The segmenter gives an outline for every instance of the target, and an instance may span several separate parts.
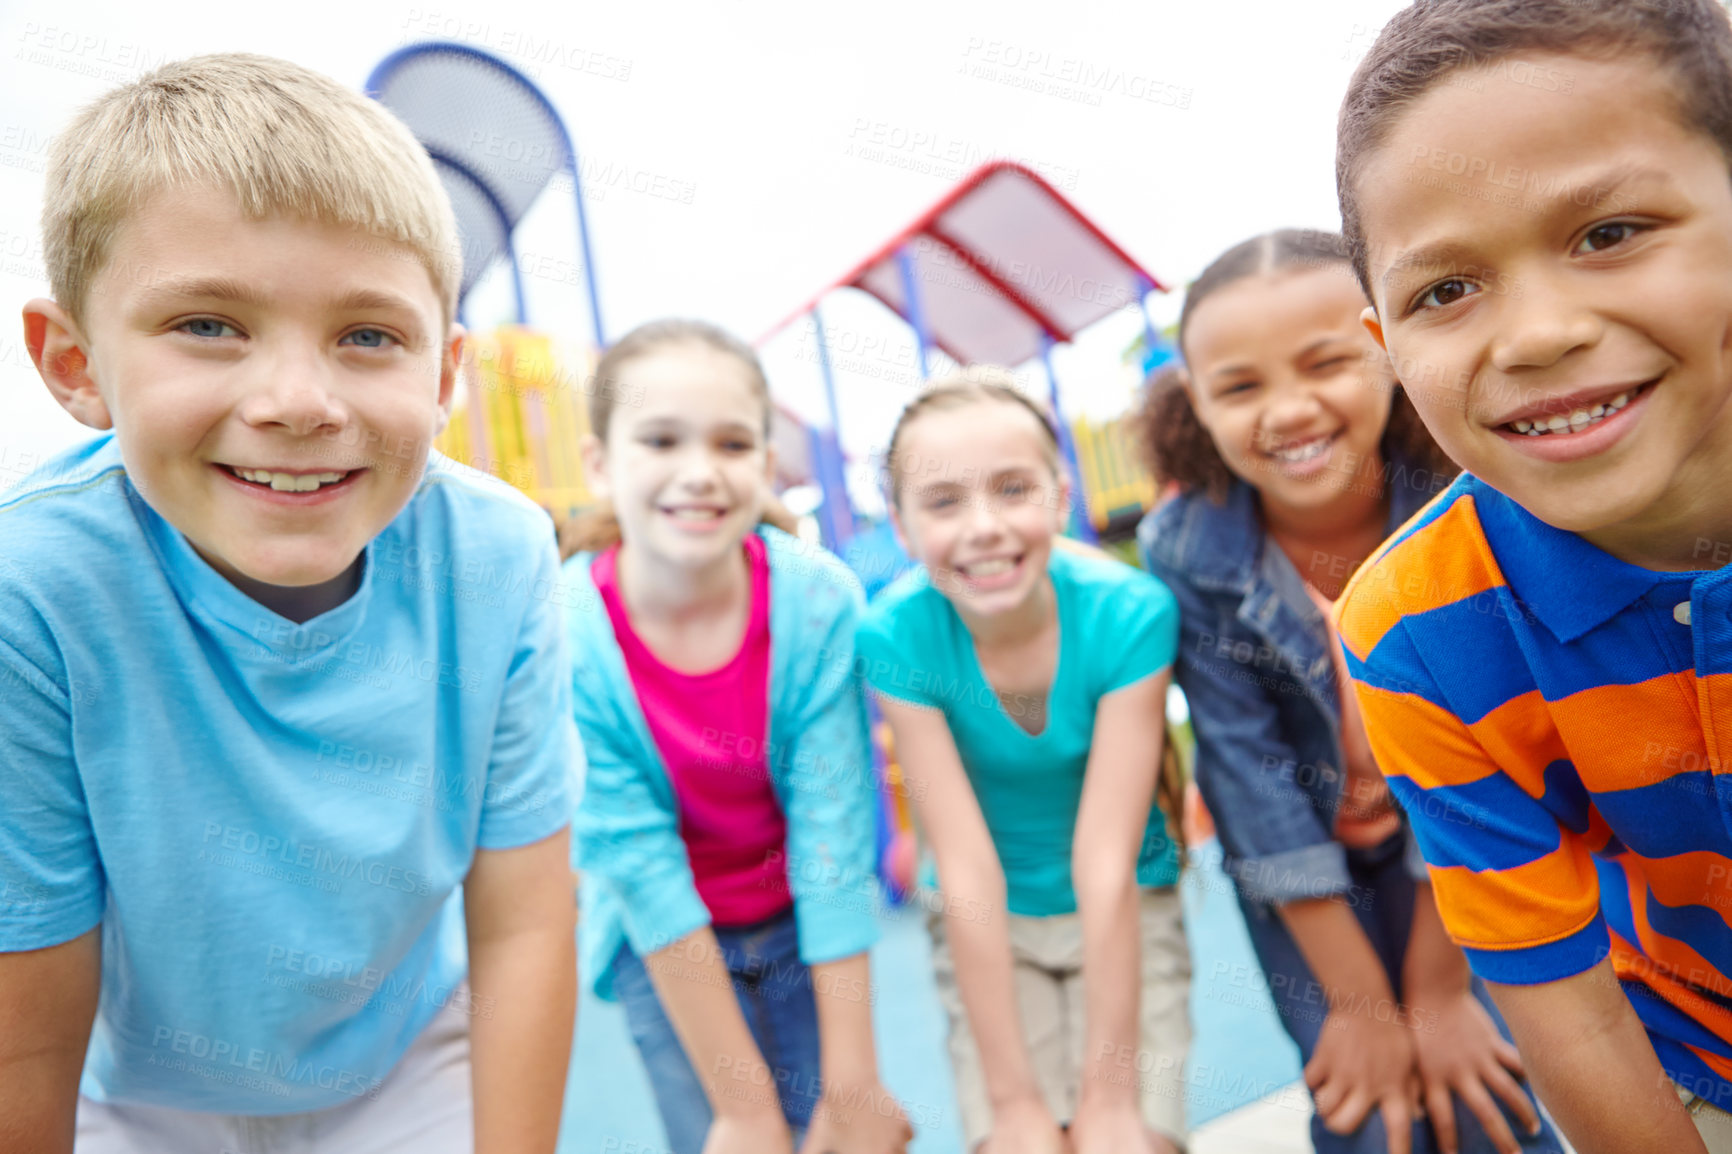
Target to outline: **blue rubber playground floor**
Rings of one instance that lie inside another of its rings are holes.
[[[1194,972],[1191,1003],[1194,1037],[1186,1077],[1190,1121],[1194,1128],[1277,1092],[1300,1077],[1297,1050],[1282,1031],[1255,960],[1229,880],[1220,872],[1218,848],[1211,842],[1198,850],[1184,880],[1184,899]],[[903,1102],[918,1130],[913,1154],[963,1154],[944,1042],[943,1015],[932,979],[923,915],[913,908],[887,913],[872,959],[874,984],[878,989],[874,1023],[885,1085]],[[559,1154],[664,1154],[665,1142],[648,1083],[619,1007],[586,997],[581,1005],[577,1042],[568,1083]]]

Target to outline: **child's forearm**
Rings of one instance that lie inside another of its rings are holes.
[[[1135,1079],[1121,1077],[1125,1062],[1139,1043],[1141,986],[1140,893],[1134,871],[1126,869],[1115,876],[1075,879],[1084,950],[1085,1046],[1081,1093],[1086,1100],[1135,1097]]]
[[[1403,964],[1402,986],[1405,1000],[1416,1005],[1467,992],[1471,983],[1471,974],[1463,951],[1448,937],[1435,905],[1431,886],[1426,882],[1416,886],[1413,916],[1408,948]]]
[[[1315,977],[1332,1012],[1384,1012],[1393,1017],[1396,1011],[1393,989],[1379,957],[1353,912],[1341,902],[1330,899],[1308,899],[1280,905],[1279,913]]]
[[[978,916],[951,916],[946,926],[946,935],[954,961],[957,984],[978,1049],[989,1096],[994,1105],[1039,1096],[1040,1091],[1024,1036],[1015,991],[1014,966],[1005,911],[1006,892],[1001,873],[996,879],[962,876],[954,869],[947,875],[940,861],[940,880],[947,895],[958,900],[948,903],[950,908],[984,912]]]
[[[811,971],[819,1026],[822,1081],[826,1088],[868,1085],[879,1081],[872,1021],[872,996],[868,955],[860,953],[842,959],[813,965]]]
[[[1490,985],[1490,989],[1509,1026],[1536,1091],[1578,1154],[1621,1154],[1634,1150],[1662,1150],[1679,1154],[1706,1154],[1691,1118],[1680,1103],[1633,1008],[1620,987],[1609,960],[1603,960],[1590,971],[1563,980],[1532,986]]]
[[[463,886],[470,969],[470,1041],[476,1154],[552,1154],[556,1146],[568,1064],[572,1046],[577,997],[575,937],[576,911],[570,884],[568,829],[540,841],[511,849],[479,851]]]
[[[96,928],[72,941],[44,949],[17,953],[0,953],[0,1150],[27,1150],[53,1154],[72,1154],[78,1087],[99,994],[102,932]]]
[[[556,1146],[573,1035],[576,1000],[576,955],[570,924],[471,942],[471,1055],[476,1154],[552,1153]]]
[[[716,1115],[743,1118],[773,1114],[777,1119],[783,1117],[776,1090],[791,1075],[770,1069],[745,1020],[713,930],[706,926],[643,959],[658,996]]]

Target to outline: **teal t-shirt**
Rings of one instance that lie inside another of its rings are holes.
[[[910,572],[875,598],[858,634],[857,649],[869,685],[880,693],[943,712],[1006,874],[1009,911],[1024,916],[1052,916],[1077,910],[1071,874],[1071,850],[1098,703],[1102,696],[1169,668],[1178,645],[1179,611],[1172,593],[1156,578],[1115,560],[1053,550],[1048,568],[1059,617],[1059,655],[1048,699],[1046,727],[1037,735],[1028,733],[1009,714],[982,672],[970,633],[948,600],[931,586],[924,568]],[[1146,888],[1174,884],[1179,871],[1177,847],[1166,834],[1164,814],[1152,808],[1138,863],[1137,881]]]

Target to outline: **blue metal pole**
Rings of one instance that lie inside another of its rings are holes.
[[[521,326],[526,326],[528,322],[526,302],[520,265],[516,250],[514,233],[508,230],[505,235],[507,260],[510,266],[516,311],[516,323]]]
[[[581,189],[581,176],[580,163],[575,149],[567,136],[570,175],[572,180],[577,213],[578,232],[588,292],[594,339],[598,349],[605,350],[608,344],[604,333],[594,261],[587,223],[585,204]]]
[[[1145,376],[1154,369],[1177,358],[1176,350],[1169,346],[1156,327],[1149,309],[1148,297],[1154,290],[1154,285],[1139,273],[1136,278],[1139,306],[1143,322],[1145,347],[1141,365],[1142,375]]]
[[[1090,544],[1098,543],[1098,537],[1089,514],[1086,491],[1072,433],[1062,409],[1058,379],[1052,361],[1053,342],[1050,336],[1041,334],[1041,359],[1049,381],[1050,399],[1062,456],[1072,484],[1072,533],[1078,539]]]
[[[819,364],[829,418],[828,429],[814,434],[814,466],[824,495],[822,524],[827,546],[834,552],[840,552],[854,533],[854,511],[847,490],[843,454],[839,439],[839,408],[833,370],[828,353],[826,331],[817,305],[811,311]]]
[[[1139,308],[1143,320],[1146,349],[1152,351],[1160,340],[1148,306],[1148,297],[1154,287],[1150,281],[1139,273],[1135,279]]]
[[[923,381],[930,377],[928,354],[931,342],[923,307],[914,253],[909,243],[905,243],[898,248],[896,254],[904,291],[904,300],[908,319],[917,340],[919,369]]]

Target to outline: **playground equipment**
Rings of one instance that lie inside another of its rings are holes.
[[[433,41],[404,46],[379,62],[364,88],[407,125],[431,157],[455,209],[461,243],[460,303],[467,297],[496,259],[505,257],[511,273],[518,325],[529,323],[514,233],[533,203],[559,176],[569,180],[576,211],[577,230],[595,345],[606,346],[577,153],[564,124],[548,97],[522,73],[499,57],[459,42]]]
[[[366,90],[406,123],[430,155],[456,213],[460,245],[459,318],[466,322],[469,296],[496,260],[505,259],[513,287],[516,324],[471,334],[463,368],[464,397],[436,446],[449,457],[500,477],[531,496],[559,520],[590,503],[576,449],[587,429],[585,386],[593,380],[594,348],[561,348],[550,335],[531,329],[515,238],[516,229],[540,194],[561,179],[570,180],[595,347],[605,342],[576,150],[559,114],[540,89],[504,60],[468,45],[436,41],[405,46],[380,61],[366,81]]]
[[[861,263],[829,285],[761,337],[760,345],[803,317],[813,326],[830,427],[814,432],[813,453],[825,494],[820,520],[827,545],[840,553],[855,532],[853,508],[845,487],[834,381],[821,308],[824,297],[838,289],[853,288],[875,297],[912,328],[920,376],[928,376],[934,349],[962,364],[990,363],[1012,368],[1037,358],[1043,365],[1062,450],[1077,496],[1073,533],[1094,541],[1097,525],[1090,512],[1092,475],[1100,494],[1122,500],[1124,484],[1138,481],[1118,466],[1084,471],[1080,466],[1075,431],[1064,418],[1060,384],[1052,363],[1051,350],[1100,320],[1135,304],[1142,312],[1148,348],[1162,344],[1146,309],[1146,295],[1165,288],[1068,200],[1031,169],[1009,160],[983,165]],[[1117,446],[1110,432],[1102,446]]]
[[[434,41],[405,46],[383,59],[367,78],[366,91],[404,121],[429,153],[456,212],[460,242],[459,318],[465,320],[469,295],[497,261],[504,260],[510,275],[517,323],[471,333],[463,371],[464,395],[436,446],[449,457],[509,481],[561,521],[591,503],[577,450],[589,428],[587,408],[599,352],[606,344],[577,151],[552,101],[532,82],[500,57],[464,44]],[[593,344],[565,342],[532,327],[515,238],[517,228],[541,194],[567,182],[572,193]],[[783,488],[812,481],[807,430],[791,412],[777,405],[772,417],[772,439],[778,448],[778,484]]]

